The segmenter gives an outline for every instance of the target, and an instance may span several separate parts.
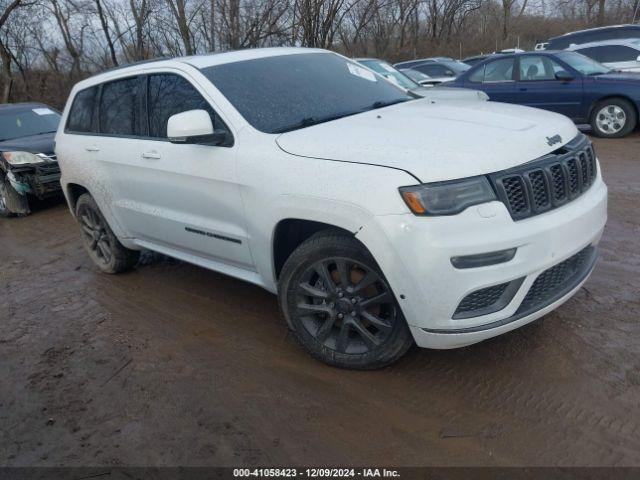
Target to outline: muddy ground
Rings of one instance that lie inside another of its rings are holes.
[[[368,373],[337,370],[314,361],[288,336],[274,296],[254,286],[190,265],[148,253],[133,273],[111,276],[98,273],[81,247],[78,229],[64,204],[44,205],[27,218],[0,221],[0,465],[374,465],[640,465],[640,133],[626,139],[595,142],[610,191],[610,218],[602,243],[602,257],[593,275],[576,296],[552,314],[524,328],[484,343],[454,351],[413,350],[392,368]]]

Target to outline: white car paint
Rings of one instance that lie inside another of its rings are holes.
[[[593,59],[612,69],[627,72],[640,72],[640,38],[610,40],[580,44],[573,44],[565,50],[573,51],[580,53]]]
[[[548,137],[560,135],[563,144],[579,134],[572,122],[563,116],[531,108],[475,100],[450,102],[434,99],[420,99],[281,134],[264,134],[252,126],[197,68],[272,56],[325,51],[293,48],[251,50],[162,61],[119,69],[84,80],[73,88],[56,137],[56,149],[62,172],[61,184],[69,200],[71,183],[85,187],[92,195],[121,243],[131,249],[150,249],[254,283],[274,293],[278,291],[273,254],[274,233],[280,221],[293,218],[325,223],[353,232],[374,256],[395,294],[418,345],[433,348],[452,348],[478,342],[537,319],[570,297],[579,285],[552,305],[510,324],[469,333],[457,333],[459,329],[496,323],[513,315],[537,275],[588,245],[598,243],[606,220],[606,188],[599,173],[592,187],[576,200],[545,214],[515,222],[499,200],[473,206],[454,216],[424,217],[413,215],[397,191],[401,187],[486,174],[524,164],[556,150],[560,145],[549,145]],[[174,72],[191,82],[227,124],[235,139],[231,148],[171,143],[140,139],[72,134],[64,131],[71,103],[78,90],[138,73]],[[511,302],[502,311],[463,320],[450,318],[461,299],[473,290],[523,276],[527,279]],[[509,263],[462,270],[452,267],[450,257],[488,252],[517,247],[517,256]],[[219,241],[186,232],[189,227],[236,241]]]

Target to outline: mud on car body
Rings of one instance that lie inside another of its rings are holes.
[[[0,105],[0,216],[29,213],[29,196],[41,199],[60,194],[60,170],[53,149],[54,136],[60,119],[59,113],[44,104],[34,103]]]

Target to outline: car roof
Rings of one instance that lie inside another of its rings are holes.
[[[591,42],[579,44],[571,45],[566,50],[575,50],[599,46],[618,45],[632,46],[640,49],[640,38],[636,38],[618,39],[614,39],[598,41]]]
[[[52,108],[47,105],[42,103],[36,102],[21,102],[23,103],[18,103],[0,104],[0,113],[4,113],[17,112],[28,110],[35,108]]]
[[[565,50],[540,50],[538,51],[533,51],[519,52],[500,54],[492,54],[488,56],[492,58],[500,59],[512,57],[516,57],[530,55],[534,55],[553,56],[564,51]]]
[[[414,64],[423,63],[435,62],[437,61],[433,58],[425,58],[421,59],[415,59],[398,62],[393,65],[398,65],[410,63],[416,63]]]
[[[565,33],[565,34],[554,37],[551,39],[558,39],[576,34],[600,31],[608,29],[614,29],[626,27],[634,27],[640,29],[640,25],[634,24],[621,24],[617,25],[598,27],[591,28],[580,30],[574,31]]]
[[[157,67],[170,67],[178,64],[189,65],[199,69],[217,65],[233,63],[262,58],[309,53],[333,53],[327,50],[313,48],[291,47],[269,47],[216,53],[170,58],[161,58],[142,61],[113,68],[88,78],[78,83],[76,88],[85,88],[111,79],[120,78],[129,74],[134,75],[150,65]]]
[[[496,54],[492,53],[489,53],[487,54],[480,54],[467,57],[462,60],[463,62],[467,60],[478,59],[486,58],[492,56]]]

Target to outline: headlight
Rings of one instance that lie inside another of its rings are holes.
[[[417,215],[453,215],[461,212],[470,206],[497,200],[496,196],[487,178],[482,176],[460,180],[432,183],[400,188],[400,193],[405,202],[412,212]]]
[[[44,159],[32,153],[21,151],[16,151],[14,152],[2,152],[3,156],[8,163],[12,165],[20,165],[41,163],[45,161]]]

